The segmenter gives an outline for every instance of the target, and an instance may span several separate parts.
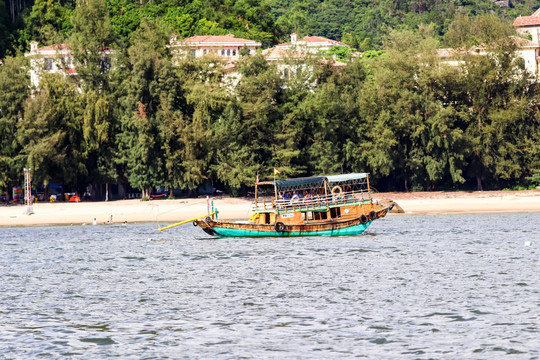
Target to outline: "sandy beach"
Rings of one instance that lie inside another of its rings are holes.
[[[192,199],[156,200],[143,202],[137,199],[102,202],[89,202],[71,203],[67,202],[47,203],[34,203],[33,208],[34,214],[25,215],[26,206],[20,205],[0,206],[0,226],[24,226],[54,224],[71,225],[92,224],[95,219],[98,224],[105,224],[112,217],[114,223],[153,222],[160,226],[192,218],[207,213],[207,200],[202,197]],[[373,195],[374,200],[394,200],[403,210],[405,215],[424,214],[457,213],[533,212],[540,212],[540,190],[521,191],[448,192],[379,193]],[[210,198],[218,210],[220,219],[247,219],[250,214],[251,199],[222,197]],[[390,216],[403,216],[403,214],[390,214]]]

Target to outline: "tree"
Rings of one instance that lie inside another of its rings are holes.
[[[483,180],[494,179],[513,181],[522,179],[529,174],[530,169],[527,165],[532,161],[530,149],[534,148],[534,140],[537,135],[538,125],[536,114],[538,107],[534,90],[536,85],[523,68],[521,62],[515,60],[515,44],[512,38],[504,38],[491,43],[487,50],[486,56],[471,56],[466,59],[466,70],[469,97],[466,104],[469,109],[466,132],[473,142],[473,154],[470,160],[470,174],[475,177],[478,191],[483,189]],[[493,180],[490,185],[497,184]]]
[[[92,90],[81,94],[81,104],[84,108],[82,116],[82,133],[84,141],[84,153],[89,174],[88,180],[95,185],[105,183],[106,187],[105,199],[108,200],[109,193],[108,188],[109,183],[117,181],[118,177],[115,160],[116,147],[115,138],[119,129],[118,122],[115,117],[113,110],[117,104],[116,99],[109,94],[99,93]]]
[[[283,101],[284,83],[274,66],[269,66],[262,55],[258,54],[246,59],[240,65],[241,79],[235,90],[236,98],[216,125],[216,138],[219,142],[216,155],[216,163],[213,168],[217,175],[229,188],[233,193],[238,194],[242,188],[253,184],[256,175],[259,170],[263,178],[273,167],[282,168],[289,167],[284,171],[284,175],[293,169],[286,163],[282,163],[276,156],[276,150],[281,144],[276,143],[275,136],[279,133],[282,122],[280,106]]]
[[[112,35],[112,30],[106,5],[105,0],[78,0],[71,21],[73,25],[73,32],[70,42],[75,65],[78,75],[82,81],[81,86],[86,90],[92,90],[100,92],[108,87],[108,73],[112,65],[111,53]]]
[[[11,44],[10,43],[9,29],[8,27],[9,21],[8,10],[4,0],[0,0],[0,59],[4,58],[5,55],[8,48]]]
[[[5,191],[8,198],[9,194],[8,189],[20,179],[22,173],[21,168],[15,161],[16,155],[21,151],[21,147],[16,138],[17,126],[22,121],[24,110],[24,105],[29,93],[30,83],[28,73],[28,64],[24,58],[16,58],[8,57],[0,67],[0,87],[2,90],[2,96],[0,96],[0,191]]]
[[[178,137],[179,147],[179,156],[180,160],[178,164],[182,172],[181,187],[190,190],[194,190],[201,184],[212,176],[211,164],[216,154],[220,149],[220,143],[225,140],[220,137],[219,128],[227,123],[226,108],[231,99],[231,95],[224,83],[224,74],[223,61],[218,57],[209,56],[199,59],[192,59],[186,58],[179,62],[178,75],[182,80],[187,107],[183,116],[179,121],[180,133]],[[230,134],[221,134],[226,137]]]
[[[118,144],[121,156],[117,161],[126,167],[126,171],[129,182],[132,186],[141,189],[143,196],[148,197],[152,188],[164,183],[164,173],[160,127],[156,115],[160,108],[160,100],[167,95],[168,88],[161,85],[169,76],[169,72],[162,72],[161,69],[167,67],[165,56],[167,36],[156,22],[144,20],[140,29],[133,35],[133,44],[128,50],[127,66],[129,67],[129,73],[122,85],[127,90],[121,101],[123,112],[121,119],[121,132],[118,137]]]
[[[78,185],[79,180],[88,174],[85,163],[81,124],[81,110],[76,86],[61,75],[53,74],[45,74],[40,83],[41,88],[30,101],[26,103],[23,120],[20,121],[17,133],[17,138],[21,145],[21,151],[17,157],[23,166],[32,168],[33,177],[36,183],[41,183],[46,186],[53,180],[59,180],[66,184]]]
[[[28,40],[32,40],[47,45],[51,45],[55,43],[61,43],[71,29],[71,21],[70,23],[71,12],[62,6],[59,1],[51,0],[36,0],[27,19],[25,30]]]

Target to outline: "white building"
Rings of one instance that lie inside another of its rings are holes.
[[[516,46],[515,57],[522,59],[526,71],[535,76],[540,78],[540,8],[530,16],[521,16],[515,19],[513,25],[516,29],[516,33],[524,37],[512,36],[510,38]],[[466,55],[475,55],[484,56],[489,54],[484,46],[475,46],[468,50],[460,50],[447,48],[437,50],[437,55],[444,62],[451,65],[458,66],[463,64],[462,57]],[[526,37],[530,38],[530,40],[525,38]]]
[[[302,39],[298,39],[298,35],[292,32],[290,42],[279,44],[262,52],[265,57],[267,62],[271,64],[276,64],[278,70],[284,77],[289,78],[295,73],[311,73],[311,68],[306,63],[308,59],[313,57],[322,52],[330,50],[335,46],[339,46],[350,47],[347,45],[337,41],[317,36],[307,36]],[[318,58],[319,63],[329,63],[332,67],[337,68],[346,67],[345,63],[338,61],[330,61]],[[310,83],[313,85],[311,78]]]
[[[23,55],[30,60],[30,78],[32,87],[38,88],[42,74],[47,73],[58,73],[67,76],[74,76],[78,75],[76,68],[75,69],[71,47],[67,44],[56,44],[42,47],[38,47],[38,42],[32,41],[30,44],[30,52]],[[104,57],[108,57],[112,50],[111,48],[105,47],[103,49]]]
[[[324,37],[316,36],[306,36],[300,40],[295,32],[290,35],[291,42],[289,42],[276,45],[275,48],[282,50],[288,50],[290,49],[299,52],[315,54],[323,51],[327,51],[331,49],[335,46],[346,47],[350,46],[338,41],[329,39]]]
[[[524,59],[524,63],[527,70],[538,77],[539,75],[540,47],[540,9],[538,9],[530,16],[521,16],[515,19],[513,25],[518,33],[524,36],[529,36],[532,40],[523,39],[519,39],[517,43],[519,48],[517,52],[520,57]]]
[[[258,48],[260,48],[262,44],[253,40],[237,38],[232,34],[226,35],[199,35],[184,39],[178,41],[176,36],[172,34],[169,47],[170,47],[173,54],[188,54],[194,58],[198,58],[210,54],[216,55],[230,59],[239,59],[242,49],[247,48],[250,54],[254,54]]]
[[[30,60],[30,75],[31,85],[37,88],[42,74],[47,72],[50,73],[60,73],[69,76],[78,75],[73,63],[70,46],[66,44],[57,44],[38,48],[38,42],[32,41],[30,44],[30,52],[23,55]]]

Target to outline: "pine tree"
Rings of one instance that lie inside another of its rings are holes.
[[[78,186],[81,179],[87,175],[84,153],[81,124],[79,120],[82,111],[80,105],[76,86],[61,75],[53,74],[45,74],[40,83],[41,88],[25,106],[24,118],[19,123],[17,138],[22,147],[18,160],[26,167],[32,168],[33,176],[36,183],[42,183],[46,185],[53,181],[59,180],[63,183]]]
[[[105,0],[78,0],[71,21],[73,25],[73,32],[70,42],[75,65],[78,75],[82,81],[81,86],[86,90],[93,90],[99,92],[108,88],[108,75],[109,71],[113,65],[113,61],[110,46],[113,40],[113,35]]]
[[[16,138],[17,127],[22,120],[24,111],[24,105],[29,93],[30,83],[28,73],[28,66],[25,58],[15,58],[7,57],[0,67],[0,89],[2,89],[2,96],[0,96],[0,192],[6,192],[6,197],[10,196],[8,190],[12,185],[13,187],[21,177],[22,171],[21,164],[17,164],[15,160],[17,154],[21,151],[21,147]]]
[[[169,72],[161,72],[162,68],[167,67],[166,52],[166,35],[156,22],[143,21],[140,28],[134,35],[133,44],[128,50],[127,66],[129,67],[129,73],[123,84],[126,90],[125,96],[121,100],[123,111],[121,122],[121,131],[117,138],[121,156],[118,160],[126,169],[126,174],[131,186],[141,189],[143,196],[148,197],[152,188],[164,183],[165,173],[163,162],[162,150],[163,146],[158,119],[156,115],[160,108],[160,99],[167,96],[168,88],[160,86],[169,76]]]

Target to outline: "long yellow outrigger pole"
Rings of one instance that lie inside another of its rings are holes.
[[[158,228],[158,231],[161,231],[169,229],[186,223],[194,221],[200,218],[208,216],[212,216],[218,213],[219,212],[215,211],[214,212],[207,214],[206,214],[199,216],[186,220],[173,224],[160,228]]]

